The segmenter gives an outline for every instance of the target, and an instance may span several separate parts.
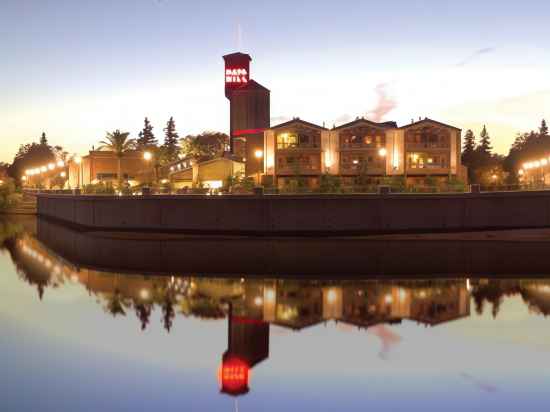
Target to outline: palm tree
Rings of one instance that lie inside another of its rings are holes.
[[[117,167],[118,187],[120,188],[122,185],[121,164],[121,160],[125,153],[135,149],[136,143],[134,139],[129,139],[129,132],[122,132],[118,129],[113,132],[107,132],[105,140],[100,142],[101,146],[100,149],[106,149],[114,152],[117,158]]]

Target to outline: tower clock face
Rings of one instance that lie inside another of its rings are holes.
[[[231,85],[238,85],[247,84],[249,80],[249,74],[247,68],[226,68],[225,73],[225,80],[226,84]]]

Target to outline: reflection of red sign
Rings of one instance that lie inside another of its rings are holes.
[[[243,68],[227,68],[225,74],[225,82],[229,84],[244,84],[248,83],[249,77],[248,71]]]
[[[219,377],[222,392],[232,395],[239,395],[247,393],[249,390],[248,383],[249,385],[249,373],[250,369],[247,363],[242,359],[235,357],[231,357],[224,360],[220,368]]]

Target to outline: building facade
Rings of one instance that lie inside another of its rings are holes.
[[[377,123],[361,118],[349,123],[329,129],[296,118],[288,122],[267,129],[264,133],[264,173],[277,187],[283,187],[299,177],[311,187],[317,186],[322,175],[326,174],[340,176],[344,184],[353,182],[359,176],[366,176],[374,181],[384,177],[403,176],[408,184],[422,184],[428,177],[441,180],[455,178],[466,181],[466,170],[460,163],[461,145],[461,129],[426,118],[401,127],[394,122]]]

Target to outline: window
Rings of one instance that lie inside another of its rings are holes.
[[[284,149],[297,147],[299,142],[297,133],[282,133],[277,135],[277,148],[280,149]]]
[[[376,128],[363,126],[365,127],[358,127],[350,129],[344,129],[340,134],[340,148],[379,148],[385,146],[385,135],[384,131]]]
[[[341,155],[341,159],[340,164],[342,171],[350,173],[351,172],[358,172],[362,169],[379,171],[384,168],[384,164],[385,158],[381,158],[377,156],[370,155],[366,155],[362,153],[347,153],[343,152]]]
[[[413,129],[406,131],[406,143],[410,146],[414,146],[424,148],[448,148],[450,145],[450,133],[447,128],[431,126],[427,126],[419,128]]]
[[[447,155],[424,153],[426,152],[410,152],[407,156],[407,164],[410,169],[436,169],[447,168],[448,166]]]

